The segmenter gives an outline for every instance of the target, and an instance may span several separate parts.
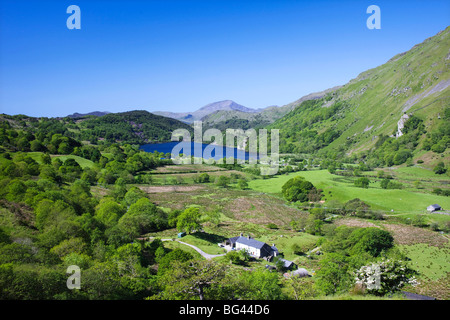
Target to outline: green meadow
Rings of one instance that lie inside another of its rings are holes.
[[[450,248],[448,244],[442,248],[421,243],[423,244],[407,245],[401,245],[400,249],[411,259],[410,263],[413,268],[419,272],[419,276],[428,278],[432,280],[438,280],[445,277],[449,271],[449,266]]]
[[[95,165],[92,161],[79,156],[73,155],[52,155],[52,160],[57,158],[61,160],[63,162],[68,159],[74,159],[83,169],[88,168],[90,168]],[[28,155],[35,160],[38,164],[42,164],[41,158],[42,152],[29,152]]]
[[[426,213],[427,206],[437,203],[445,209],[450,208],[450,198],[422,192],[418,189],[416,190],[406,189],[382,189],[379,184],[379,179],[374,178],[370,178],[371,182],[368,189],[355,187],[353,183],[356,177],[345,177],[331,174],[326,170],[312,170],[307,171],[298,172],[277,176],[267,179],[263,179],[253,180],[249,182],[249,188],[259,192],[278,194],[281,196],[281,190],[284,183],[296,176],[302,176],[307,180],[313,183],[315,187],[322,189],[324,196],[323,200],[327,201],[332,200],[337,200],[343,203],[354,198],[358,198],[364,201],[370,205],[372,209],[395,213]],[[403,178],[407,174],[415,174],[418,168],[402,168],[400,172]],[[421,174],[430,178],[427,172],[421,170]],[[411,169],[415,172],[408,172]],[[445,176],[439,179],[445,179]]]

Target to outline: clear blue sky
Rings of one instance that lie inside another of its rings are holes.
[[[143,110],[193,111],[211,102],[229,99],[248,107],[255,108],[287,104],[309,93],[344,84],[361,72],[384,63],[394,55],[407,50],[450,25],[450,1],[377,1],[345,1],[227,0],[93,1],[44,1],[0,0],[0,113],[40,116],[64,116],[74,112]],[[81,30],[70,30],[66,28],[67,6],[77,4],[81,10]],[[381,10],[381,30],[370,30],[366,28],[367,6],[377,4]]]

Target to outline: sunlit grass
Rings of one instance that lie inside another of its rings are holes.
[[[353,185],[353,177],[344,177],[331,174],[326,170],[312,170],[308,171],[297,172],[278,176],[268,179],[262,179],[254,180],[249,182],[249,188],[259,192],[281,194],[282,185],[295,176],[302,176],[307,180],[311,182],[318,188],[322,189],[325,195],[324,200],[337,200],[343,203],[354,198],[358,198],[364,201],[370,205],[372,209],[395,213],[427,213],[426,208],[431,204],[438,203],[444,208],[450,208],[450,198],[433,194],[421,193],[403,189],[383,189],[379,186],[379,182],[375,182],[373,177],[368,189],[359,188]],[[420,171],[424,174],[429,174],[422,171]],[[425,169],[416,168],[421,170]]]

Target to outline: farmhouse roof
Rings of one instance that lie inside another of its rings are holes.
[[[265,244],[267,247],[267,244],[263,242],[256,240],[250,237],[238,236],[235,242],[238,243],[240,243],[254,248],[259,249],[263,248]]]
[[[228,239],[228,241],[232,244],[236,243],[236,242],[239,237],[238,235],[237,237],[233,237]]]
[[[434,204],[429,206],[428,205],[427,210],[430,212],[439,211],[437,210],[442,210],[441,206],[437,204]]]

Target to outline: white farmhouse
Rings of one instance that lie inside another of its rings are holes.
[[[245,250],[252,256],[259,258],[267,258],[265,259],[270,260],[275,256],[279,254],[278,250],[275,245],[271,246],[263,242],[254,239],[249,236],[245,237],[241,234],[241,236],[228,239],[225,244],[236,250]]]

